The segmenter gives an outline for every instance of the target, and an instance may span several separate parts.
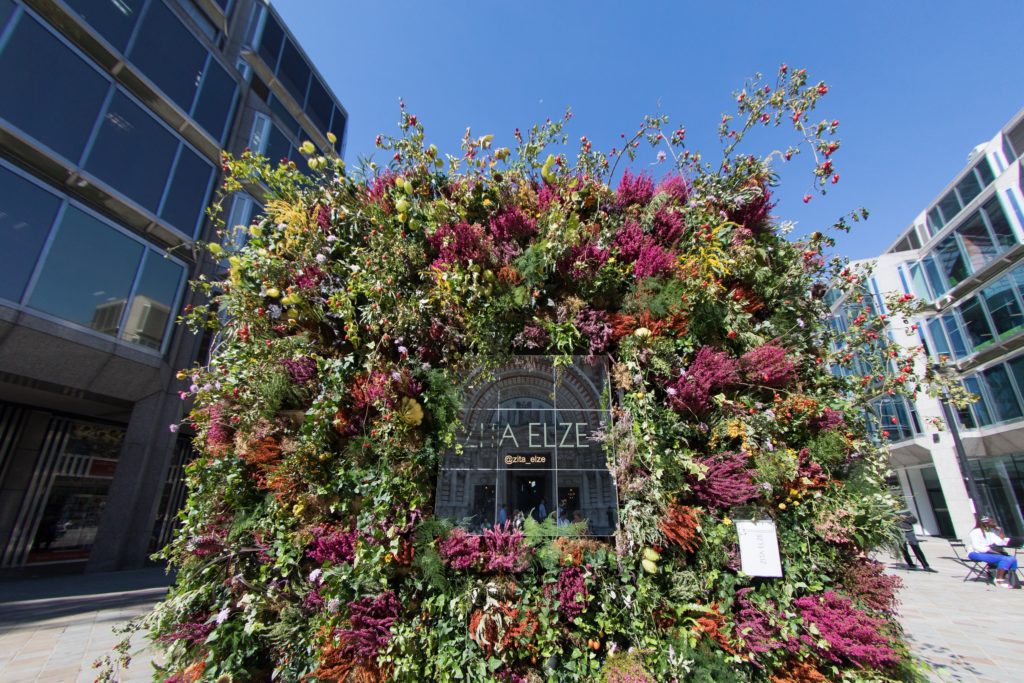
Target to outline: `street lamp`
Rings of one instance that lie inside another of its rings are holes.
[[[950,402],[947,388],[942,386],[939,399],[943,410],[944,418],[952,436],[959,469],[967,491],[972,510],[976,515],[987,511],[987,506],[984,506],[983,499],[972,475],[959,430],[957,417]],[[930,367],[936,374],[948,379],[955,375],[955,369],[947,365],[937,362],[933,362]]]

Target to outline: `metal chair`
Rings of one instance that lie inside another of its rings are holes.
[[[982,579],[987,583],[993,582],[993,577],[989,570],[989,565],[984,561],[970,559],[968,555],[969,553],[964,543],[959,541],[949,541],[950,546],[957,562],[962,566],[968,570],[966,575],[964,576],[963,581]]]

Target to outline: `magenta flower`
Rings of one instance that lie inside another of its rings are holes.
[[[517,207],[512,207],[490,219],[490,233],[495,245],[495,250],[501,262],[506,263],[510,261],[521,253],[521,249],[516,241],[535,235],[537,231],[537,223],[535,219],[526,215]]]
[[[662,178],[657,187],[657,192],[669,195],[678,205],[682,205],[686,203],[690,194],[690,187],[688,181],[680,175],[675,173],[671,173]]]
[[[653,221],[653,233],[660,244],[672,246],[685,231],[685,222],[682,216],[679,212],[670,210],[665,207],[661,207],[655,214]]]
[[[780,388],[785,386],[793,380],[796,372],[796,363],[788,357],[785,349],[772,343],[768,343],[753,349],[744,354],[741,359],[741,366],[748,380],[753,383],[775,388]]]
[[[855,607],[850,600],[832,591],[827,591],[821,594],[810,595],[797,599],[793,603],[806,623],[815,626],[820,635],[805,634],[800,636],[801,641],[825,660],[837,664],[847,662],[859,667],[883,669],[896,665],[900,660],[899,655],[894,651],[886,634],[885,621],[871,616]],[[821,647],[818,643],[820,638],[828,642],[828,647]]]
[[[696,461],[707,468],[703,479],[693,476],[689,478],[690,490],[696,498],[709,508],[722,509],[746,503],[759,497],[760,491],[753,481],[751,473],[747,468],[748,456],[744,453],[726,452],[700,459]]]
[[[608,316],[605,311],[592,309],[584,306],[576,315],[574,324],[577,330],[588,340],[588,359],[593,359],[595,355],[605,351],[612,339],[613,329],[608,320]]]
[[[453,569],[462,570],[476,566],[481,558],[481,536],[472,535],[460,528],[454,528],[447,537],[439,542],[438,551],[444,563]]]
[[[321,527],[314,531],[314,539],[307,548],[306,555],[315,562],[330,562],[334,564],[351,564],[355,558],[355,549],[359,534],[357,530],[348,531],[340,529],[331,530]]]
[[[675,262],[675,255],[648,239],[641,248],[633,268],[635,277],[639,279],[658,276],[669,272],[673,269]]]
[[[393,637],[389,627],[397,620],[401,610],[401,606],[393,590],[378,595],[364,598],[347,603],[350,609],[350,628],[337,630],[343,644],[343,650],[346,655],[362,661],[372,661]]]
[[[554,595],[558,601],[558,610],[570,622],[586,610],[589,593],[586,586],[584,568],[576,566],[564,567],[560,572],[555,586]]]
[[[654,183],[650,176],[644,173],[634,176],[627,168],[623,174],[616,192],[618,206],[623,209],[632,205],[646,205],[652,198],[654,194]]]
[[[292,382],[299,385],[304,385],[315,379],[317,375],[317,364],[315,360],[307,356],[302,356],[295,359],[287,359],[282,362]]]
[[[607,261],[610,254],[608,250],[593,243],[589,243],[574,247],[570,250],[568,255],[561,260],[558,265],[558,271],[563,274],[575,279],[592,279],[600,269]]]
[[[486,263],[491,259],[492,246],[490,238],[479,225],[460,222],[459,223],[442,225],[431,235],[427,239],[432,248],[437,252],[437,256],[433,262],[432,266],[442,268],[454,263],[466,265],[471,261],[481,264]]]
[[[485,571],[518,573],[524,570],[528,563],[528,557],[524,546],[525,538],[522,531],[512,526],[511,521],[507,521],[503,524],[496,525],[484,531],[483,540],[485,552]]]
[[[737,382],[739,362],[724,351],[716,351],[710,347],[702,347],[697,353],[687,370],[676,380],[666,385],[669,406],[678,412],[687,410],[697,414],[707,409],[712,392],[724,389]]]
[[[632,262],[636,260],[639,255],[644,243],[645,237],[642,229],[640,225],[633,221],[627,221],[617,232],[614,237],[614,243],[617,248],[623,261],[628,262]]]

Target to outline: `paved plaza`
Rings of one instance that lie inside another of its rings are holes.
[[[4,582],[0,583],[0,683],[42,682],[60,683],[93,681],[92,662],[109,651],[118,640],[111,628],[143,613],[164,594],[169,580],[159,568],[138,571]],[[933,681],[965,683],[1003,683],[1024,679],[1024,591],[1012,591],[977,582],[963,583],[964,570],[956,563],[948,544],[940,539],[922,539],[922,546],[937,574],[907,570],[901,561],[889,560],[889,571],[905,580],[901,609],[902,621],[915,654],[931,666]],[[120,676],[123,683],[150,680],[152,652],[140,649],[146,642],[138,637],[132,666]]]

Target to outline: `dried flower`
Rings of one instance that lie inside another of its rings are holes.
[[[724,389],[736,382],[738,378],[738,360],[731,358],[726,351],[716,351],[709,347],[702,347],[697,353],[687,370],[675,382],[668,384],[666,388],[676,389],[676,394],[669,396],[669,406],[677,411],[689,410],[695,413],[700,413],[707,409],[711,392]]]
[[[703,478],[690,477],[690,485],[693,495],[708,507],[714,509],[721,509],[746,503],[759,497],[761,492],[754,483],[750,472],[747,468],[748,458],[746,453],[725,452],[717,455],[698,459],[698,463],[705,466],[706,470]]]
[[[744,354],[741,359],[741,366],[746,376],[751,382],[775,388],[784,387],[792,381],[796,372],[796,363],[789,358],[785,349],[773,343],[769,343],[755,348]]]
[[[623,174],[616,192],[618,207],[623,208],[634,205],[646,205],[652,198],[654,194],[654,183],[650,176],[645,173],[641,173],[635,176],[627,168]]]
[[[815,626],[819,635],[803,634],[799,639],[824,660],[837,664],[849,663],[859,667],[885,669],[898,663],[900,658],[893,648],[887,634],[886,623],[881,619],[875,618],[856,608],[850,600],[832,591],[827,591],[821,594],[809,595],[795,600],[793,604],[807,624]],[[822,647],[819,643],[820,638],[828,642],[828,647]]]

